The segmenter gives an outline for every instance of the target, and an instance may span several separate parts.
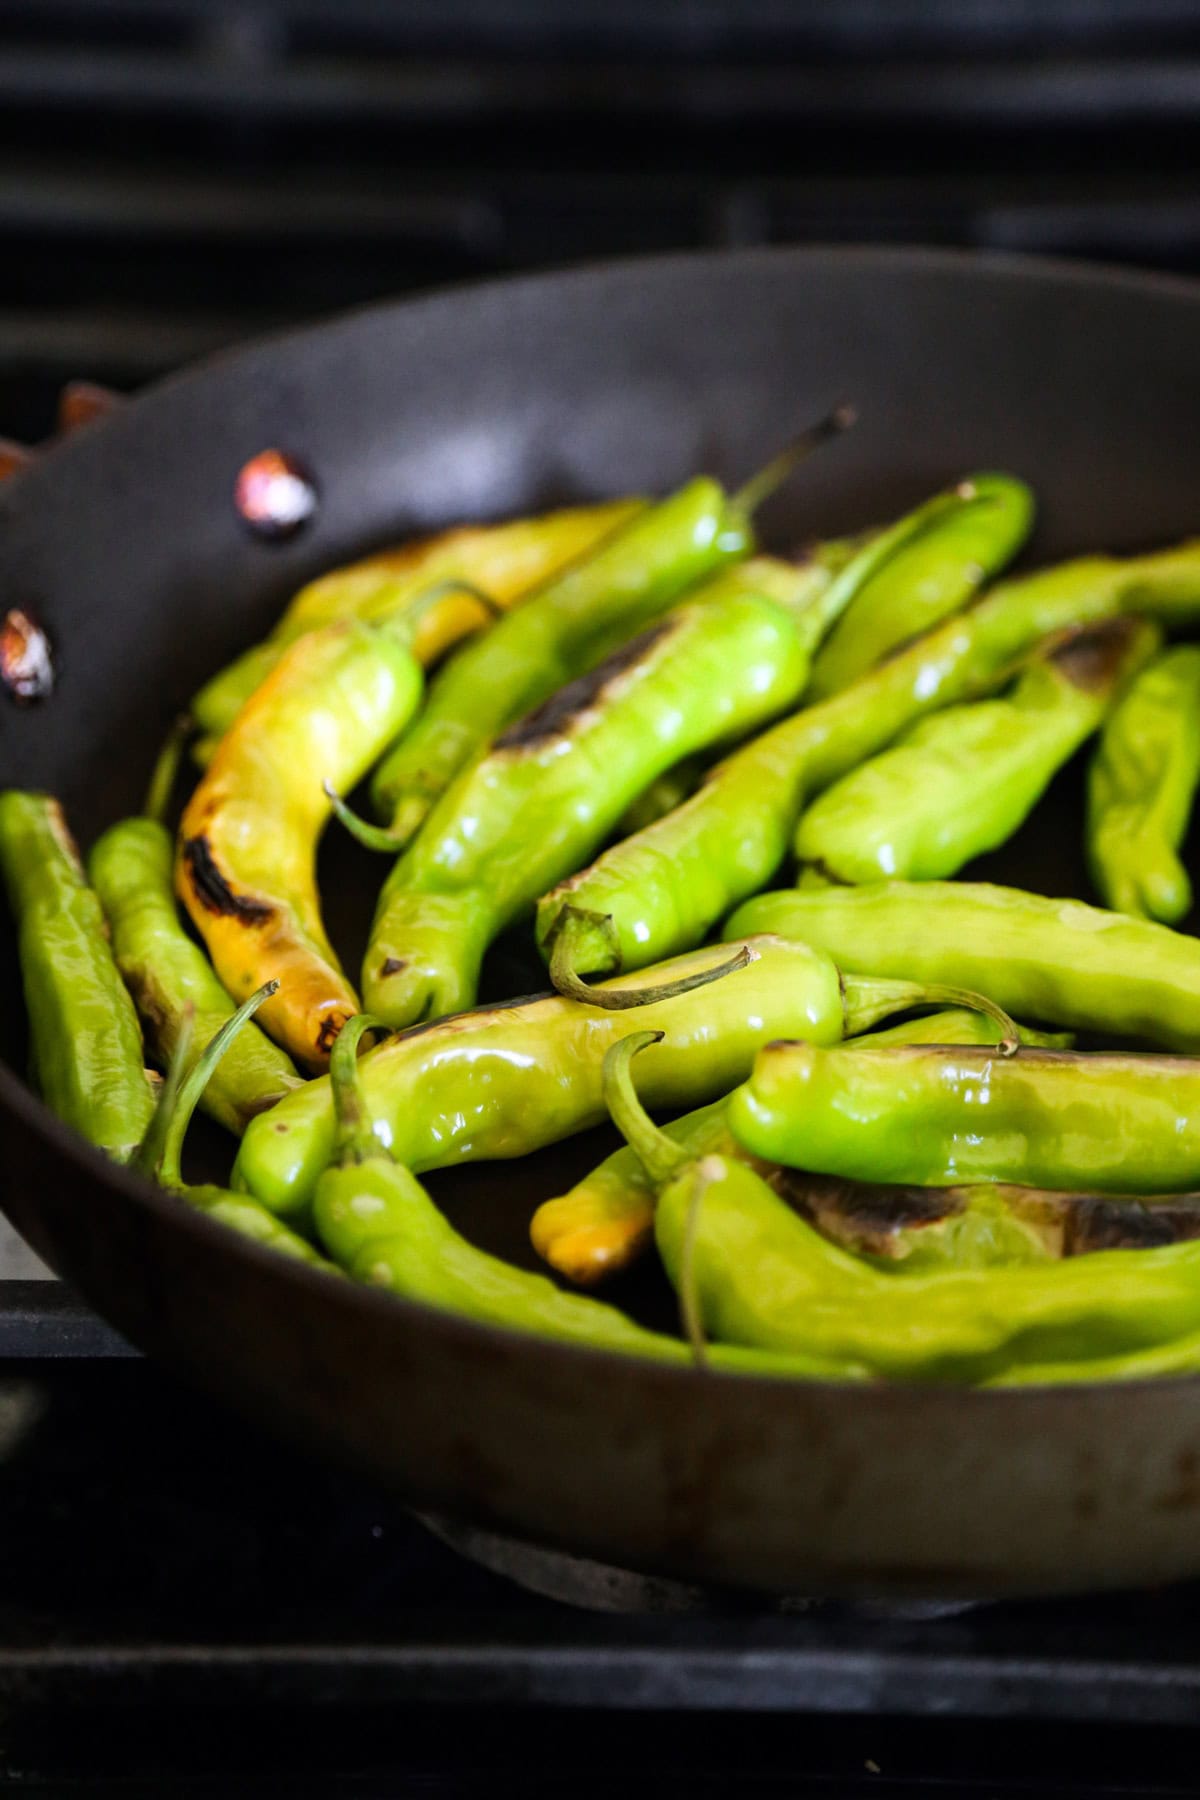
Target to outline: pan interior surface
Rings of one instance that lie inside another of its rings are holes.
[[[160,385],[0,487],[0,608],[32,607],[51,635],[60,682],[42,707],[0,706],[3,782],[58,792],[83,843],[136,806],[168,721],[205,677],[267,628],[288,595],[313,575],[382,544],[446,525],[634,491],[661,491],[702,469],[735,484],[805,423],[844,398],[858,407],[860,425],[801,471],[764,511],[763,541],[779,551],[885,519],[969,470],[1008,469],[1032,483],[1040,509],[1028,563],[1095,549],[1130,551],[1194,534],[1200,526],[1193,367],[1200,330],[1200,289],[1103,273],[912,252],[786,251],[659,261],[474,288],[367,312],[223,357]],[[5,1082],[0,1094],[5,1209],[47,1257],[132,1338],[264,1421],[383,1473],[414,1499],[492,1526],[652,1571],[795,1591],[984,1594],[1159,1579],[1200,1570],[1200,1383],[996,1395],[721,1382],[512,1339],[309,1278],[228,1243],[48,1132]],[[607,1145],[593,1134],[522,1163],[467,1168],[432,1185],[468,1236],[532,1267],[526,1228],[533,1206],[574,1179]],[[1086,898],[1077,761],[1010,846],[965,873]],[[321,501],[310,525],[282,544],[251,537],[232,504],[237,470],[267,447],[300,456],[315,474]],[[353,968],[385,865],[332,832],[321,866],[333,937]],[[518,936],[494,955],[488,977],[496,994],[542,983],[536,958]],[[612,1291],[637,1317],[670,1323],[666,1285],[642,1270]],[[19,1005],[0,1017],[0,1054],[18,1076],[26,1058]],[[18,979],[8,930],[0,948],[10,996]]]

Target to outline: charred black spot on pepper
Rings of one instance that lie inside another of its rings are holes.
[[[852,1248],[886,1256],[897,1233],[935,1224],[964,1212],[965,1201],[961,1191],[951,1188],[908,1187],[842,1180],[781,1169],[770,1178],[773,1189],[829,1239]]]
[[[330,1012],[323,1019],[317,1032],[316,1049],[323,1055],[329,1055],[346,1021],[345,1016]]]
[[[235,917],[248,924],[261,924],[273,916],[274,908],[263,901],[234,892],[216,862],[207,839],[203,834],[184,841],[182,854],[195,894],[207,910],[216,914]]]
[[[1195,1201],[1148,1206],[1129,1199],[1114,1200],[1098,1196],[1071,1196],[1064,1204],[1065,1219],[1063,1235],[1064,1255],[1072,1256],[1110,1249],[1153,1248],[1200,1237],[1200,1205]]]
[[[677,629],[677,621],[667,619],[656,624],[618,649],[592,670],[561,688],[541,705],[513,724],[495,740],[495,750],[528,748],[553,738],[567,736],[578,719],[593,707],[609,683],[644,660],[661,639]]]
[[[1139,628],[1139,621],[1131,618],[1121,618],[1087,629],[1071,637],[1051,655],[1050,660],[1075,687],[1084,693],[1101,691],[1111,684],[1128,649],[1131,637]]]
[[[403,972],[408,966],[408,960],[388,956],[379,968],[381,977],[389,977]]]

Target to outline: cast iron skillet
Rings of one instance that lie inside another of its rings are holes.
[[[1170,281],[927,253],[824,250],[662,260],[476,288],[375,310],[220,358],[162,385],[57,449],[0,489],[0,607],[32,601],[60,647],[61,686],[41,710],[0,706],[0,778],[59,791],[83,840],[135,805],[164,722],[200,680],[266,626],[289,591],[313,573],[384,540],[465,518],[506,515],[562,499],[668,487],[700,468],[736,480],[803,421],[845,396],[859,405],[863,422],[772,505],[764,529],[778,546],[885,517],[971,467],[1008,466],[1032,480],[1043,503],[1035,555],[1150,545],[1200,529],[1196,396],[1200,290]],[[612,1561],[691,1577],[797,1591],[1017,1592],[1148,1581],[1200,1571],[1200,1382],[989,1393],[732,1381],[523,1340],[318,1277],[247,1245],[104,1161],[53,1120],[9,1068],[0,1067],[4,1209],[37,1249],[128,1337],[270,1427],[376,1470],[419,1503]],[[251,541],[230,505],[238,466],[268,445],[300,452],[315,469],[324,497],[315,524],[285,548]],[[563,1152],[521,1164],[463,1171],[441,1190],[476,1227],[491,1207],[515,1229],[563,1177]],[[1080,887],[1077,796],[1068,775],[1033,834],[994,864],[1051,893]],[[11,1060],[23,1067],[11,966],[5,1010]]]

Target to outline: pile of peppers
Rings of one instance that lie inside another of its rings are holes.
[[[205,683],[154,766],[142,815],[113,822],[83,859],[53,795],[0,793],[0,863],[20,949],[32,1080],[51,1109],[97,1146],[224,1227],[327,1278],[356,1280],[506,1330],[728,1374],[993,1385],[1160,1376],[1200,1370],[1200,942],[1183,928],[1193,900],[1182,851],[1200,777],[1200,642],[1200,539],[1134,557],[1094,555],[1016,576],[1007,571],[1033,526],[1034,496],[1010,474],[971,472],[900,517],[780,558],[757,545],[754,514],[768,494],[851,421],[843,409],[808,430],[736,493],[703,475],[658,500],[635,496],[499,524],[466,524],[328,573],[295,596],[270,636]],[[568,1192],[543,1199],[529,1225],[544,1275],[502,1262],[466,1240],[421,1183],[423,1174],[464,1161],[517,1157],[609,1119],[621,1145]],[[972,859],[1005,846],[1065,764],[1087,759],[1081,832],[1094,889],[1091,902],[972,881]],[[317,879],[317,847],[331,820],[388,861],[357,979],[326,932]],[[657,1255],[679,1301],[679,1333],[647,1330],[594,1291],[643,1255]],[[492,945],[518,936],[546,962],[547,992],[478,1004]],[[226,1186],[188,1184],[181,1152],[196,1106],[239,1141]]]

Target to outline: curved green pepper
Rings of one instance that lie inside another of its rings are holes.
[[[190,712],[207,739],[216,740],[229,729],[241,708],[271,672],[289,645],[305,634],[347,617],[368,619],[397,615],[437,584],[444,589],[439,605],[423,608],[413,639],[413,653],[425,668],[488,619],[472,588],[485,592],[495,608],[506,609],[596,547],[644,507],[645,501],[630,499],[558,511],[537,517],[487,525],[461,526],[374,555],[321,576],[296,593],[267,640],[252,647],[205,684],[193,700]],[[208,753],[196,755],[206,765]]]
[[[718,765],[688,802],[647,830],[604,853],[591,867],[554,889],[539,902],[536,933],[543,949],[560,942],[559,913],[569,905],[604,922],[601,926],[577,925],[570,946],[571,965],[577,975],[613,969],[615,941],[622,968],[635,969],[698,942],[732,907],[765,884],[783,861],[802,802],[886,746],[907,724],[954,701],[981,696],[1004,682],[1035,645],[1055,633],[1126,612],[1160,614],[1175,621],[1200,615],[1200,541],[1141,559],[1085,559],[1004,585],[836,696],[781,722]]]
[[[1170,650],[1140,674],[1106,721],[1089,773],[1087,837],[1093,879],[1106,904],[1131,915],[1173,923],[1186,915],[1192,903],[1191,882],[1178,856],[1200,777],[1200,647],[1186,646]]]
[[[865,883],[893,876],[923,881],[953,875],[969,860],[1004,843],[1024,821],[1056,772],[1098,726],[1125,682],[1162,642],[1158,629],[1147,620],[1121,619],[1079,632],[1031,663],[1007,697],[948,708],[910,730],[896,744],[829,787],[802,816],[793,842],[798,863],[837,883]]]
[[[805,574],[781,563],[758,559],[735,568],[509,729],[447,789],[382,889],[361,975],[366,1008],[397,1028],[473,1005],[484,954],[493,938],[554,882],[595,851],[648,780],[692,751],[738,736],[787,708],[803,687],[823,605],[807,605]]]
[[[113,955],[148,1032],[151,1050],[163,1066],[171,1059],[189,1006],[195,1015],[194,1043],[205,1044],[236,1009],[202,951],[184,931],[177,912],[172,879],[174,844],[170,833],[158,820],[143,816],[118,822],[101,837],[89,855],[89,872],[110,927]],[[271,1107],[284,1093],[302,1084],[288,1056],[251,1022],[230,1045],[204,1089],[200,1104],[212,1117],[239,1136],[252,1116]]]
[[[469,645],[449,660],[431,684],[421,718],[379,766],[372,783],[372,803],[402,845],[410,839],[446,786],[486,743],[568,683],[587,673],[622,643],[663,613],[684,591],[731,562],[742,559],[754,545],[750,514],[803,457],[852,420],[841,408],[813,428],[731,498],[717,481],[701,476],[639,514],[588,557],[544,587],[488,632],[486,645]]]
[[[816,1172],[862,1180],[928,1186],[995,1181],[1054,1189],[1136,1194],[1181,1192],[1200,1185],[1200,1137],[1193,1127],[1200,1105],[1200,1059],[1115,1052],[1081,1053],[1026,1048],[1010,1056],[984,1050],[943,1046],[827,1048],[799,1041],[771,1043],[758,1054],[751,1079],[729,1099],[729,1129],[753,1156]]]
[[[827,952],[844,969],[876,972],[911,981],[951,981],[988,995],[1008,1012],[1054,1025],[1140,1039],[1180,1051],[1200,1051],[1200,942],[1173,930],[1070,900],[1051,899],[988,883],[896,882],[808,891],[784,890],[759,896],[738,909],[725,927],[730,940],[765,931],[798,938]]]
[[[966,503],[935,532],[907,545],[888,568],[867,584],[832,631],[815,662],[807,696],[812,702],[841,691],[904,643],[936,627],[944,618],[960,610],[1017,553],[1029,534],[1034,514],[1034,495],[1024,483],[1008,475],[983,473],[968,477],[958,490]]]
[[[549,995],[466,1013],[412,1029],[371,1051],[361,1060],[365,1099],[382,1144],[415,1172],[469,1160],[517,1157],[604,1120],[601,1066],[605,1049],[623,1030],[622,1022],[605,1010]],[[763,938],[740,947],[739,966],[707,991],[678,992],[683,981],[710,982],[714,965],[728,961],[728,950],[711,946],[637,978],[647,993],[667,982],[675,997],[648,1004],[641,1015],[667,1032],[664,1044],[647,1059],[647,1081],[655,1103],[680,1109],[726,1092],[747,1072],[757,1046],[784,1031],[803,1031],[824,1042],[867,1027],[893,1012],[949,998],[945,991],[842,977],[830,959],[801,945]],[[303,1211],[332,1150],[334,1125],[329,1078],[321,1078],[290,1095],[248,1127],[235,1166],[235,1182],[284,1215]]]
[[[100,900],[90,887],[58,802],[46,794],[8,790],[0,795],[0,861],[18,931],[20,963],[29,1022],[33,1076],[44,1100],[57,1115],[121,1163],[129,1160],[144,1136],[154,1109],[152,1089],[144,1068],[141,1035],[133,1003],[123,984],[110,949]]]
[[[1154,1349],[1173,1339],[1195,1338],[1200,1306],[1200,1241],[1138,1251],[1106,1251],[1065,1261],[953,1270],[896,1279],[831,1244],[780,1199],[750,1166],[712,1153],[695,1159],[650,1125],[628,1081],[629,1058],[651,1034],[640,1033],[610,1053],[607,1086],[614,1118],[644,1161],[659,1190],[655,1218],[656,1240],[696,1343],[708,1338],[823,1359],[832,1364],[907,1380],[977,1382],[1059,1359],[1085,1378],[1088,1361]],[[873,1053],[882,1064],[936,1052],[894,1050]],[[855,1051],[823,1053],[851,1059]]]
[[[614,1152],[564,1194],[546,1201],[534,1213],[530,1227],[531,1242],[537,1253],[557,1271],[580,1286],[592,1286],[631,1263],[649,1245],[653,1232],[653,1185],[635,1152],[627,1145]],[[979,1012],[957,1009],[924,1015],[855,1041],[874,1043],[999,1043],[1003,1030],[995,1019]],[[714,1150],[727,1155],[739,1154],[726,1123],[726,1101],[722,1099],[665,1125],[666,1132],[695,1156]],[[1043,1042],[1043,1035],[1020,1031],[1021,1042]]]

